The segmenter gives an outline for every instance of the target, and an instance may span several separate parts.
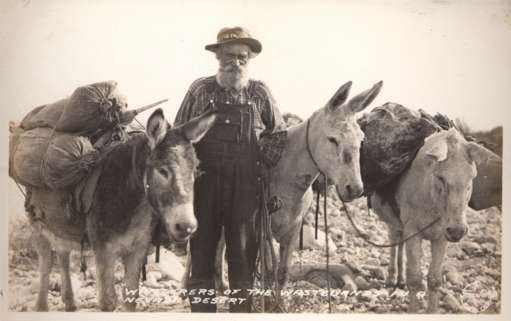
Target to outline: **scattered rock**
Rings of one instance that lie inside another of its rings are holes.
[[[363,268],[369,271],[371,277],[381,280],[386,280],[387,278],[387,270],[379,266],[365,265]]]
[[[486,235],[482,236],[478,236],[473,238],[473,240],[477,243],[481,244],[486,243],[497,244],[497,238],[491,235]]]
[[[491,243],[487,242],[488,243],[483,243],[481,246],[481,250],[482,248],[483,252],[490,253],[494,253],[496,250],[496,245],[495,243]]]
[[[327,230],[329,230],[329,234],[333,240],[337,242],[343,240],[344,236],[344,232],[343,231],[339,229],[334,227],[331,227]]]
[[[160,251],[160,262],[158,263],[155,262],[155,253],[151,254],[148,258],[147,270],[159,272],[160,274],[154,276],[158,276],[157,280],[165,279],[169,279],[177,281],[180,281],[182,277],[185,272],[185,270],[181,262],[179,257],[172,252],[162,248]]]
[[[361,301],[362,302],[368,302],[375,301],[376,299],[375,295],[370,291],[366,290],[364,291],[362,291],[358,297]]]
[[[315,236],[315,231],[314,226],[304,225],[303,230],[303,248],[306,249],[320,250],[324,253],[326,248],[325,237],[325,233],[318,229],[318,237],[316,241]],[[330,235],[328,237],[329,254],[334,255],[337,249],[337,247],[333,241]],[[299,243],[299,239],[296,240],[295,248],[298,248]]]
[[[446,309],[452,312],[458,312],[462,310],[462,308],[459,303],[457,299],[452,295],[450,294],[446,294],[443,299],[444,304]]]
[[[461,246],[462,246],[462,250],[468,255],[473,255],[481,253],[481,248],[478,243],[467,241],[465,242],[463,242]]]
[[[367,260],[367,264],[370,266],[380,266],[381,264],[380,260],[376,258],[370,258]]]
[[[358,289],[364,291],[362,290],[366,290],[370,289],[370,285],[363,277],[359,276],[357,276],[354,280],[355,284],[356,284]]]
[[[463,287],[464,281],[460,274],[454,271],[449,271],[446,275],[446,277],[447,281],[451,283],[453,285],[459,288]]]

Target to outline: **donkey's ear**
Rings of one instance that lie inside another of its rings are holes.
[[[327,104],[327,108],[332,111],[336,109],[344,103],[348,97],[352,84],[352,81],[349,81],[341,86],[329,101]]]
[[[158,109],[152,113],[148,120],[146,128],[146,133],[151,150],[155,148],[164,138],[166,136],[168,125],[167,121],[165,119],[162,109]]]
[[[495,154],[481,145],[474,142],[468,142],[466,148],[469,159],[473,161],[478,165],[483,164],[491,160],[498,160],[499,156]]]
[[[439,162],[441,162],[447,159],[448,153],[448,146],[446,141],[445,140],[441,140],[437,142],[430,148],[430,149],[426,151],[426,155],[430,156],[434,158]]]
[[[181,130],[184,137],[188,139],[191,143],[195,143],[199,141],[207,132],[213,125],[216,119],[216,115],[213,111],[209,111],[199,116],[194,118],[182,125]]]
[[[367,90],[352,98],[345,106],[346,112],[351,113],[356,113],[361,111],[367,107],[376,97],[379,93],[383,85],[383,81],[379,81],[381,82],[376,83],[373,87]]]

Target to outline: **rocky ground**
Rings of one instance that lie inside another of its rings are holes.
[[[461,242],[449,245],[444,267],[444,281],[440,309],[440,313],[499,313],[501,308],[501,253],[502,215],[499,209],[494,208],[478,212],[470,211],[466,215],[470,228],[469,233]],[[331,283],[333,291],[358,289],[355,294],[338,296],[332,300],[333,311],[339,313],[406,313],[407,299],[405,290],[385,287],[389,250],[372,247],[356,234],[344,212],[339,211],[339,202],[329,199],[328,206],[331,241],[336,245],[331,248],[330,262],[334,270],[348,277],[343,280],[333,279]],[[11,221],[9,240],[9,308],[15,311],[31,311],[35,303],[38,286],[37,257],[29,244],[29,229],[23,216]],[[320,235],[319,243],[313,240],[313,229],[311,225],[305,229],[304,241],[307,249],[294,254],[293,270],[295,277],[286,290],[296,290],[293,296],[284,296],[283,306],[287,312],[328,312],[328,301],[317,292],[314,296],[297,290],[325,290],[326,286],[324,271],[318,271],[305,275],[299,271],[312,267],[322,268],[326,259],[324,248],[324,235]],[[154,257],[149,257],[148,278],[141,286],[141,300],[137,309],[144,311],[162,311],[189,312],[188,300],[182,300],[179,294],[180,278],[184,270],[185,256],[177,257],[171,252],[163,252],[161,264],[154,264]],[[77,304],[80,311],[97,311],[97,299],[94,263],[92,257],[88,257],[89,268],[85,277],[79,273],[79,253],[74,253],[72,257],[73,282]],[[388,243],[385,225],[374,214],[366,211],[365,199],[352,202],[350,207],[358,226],[366,232],[375,243]],[[60,280],[56,264],[50,278],[49,310],[64,311],[64,306],[60,299]],[[426,276],[430,254],[428,242],[424,242],[423,272]],[[116,272],[116,287],[120,296],[123,270],[119,265]],[[306,221],[312,225],[314,204]],[[219,311],[226,311],[226,305],[219,305]]]

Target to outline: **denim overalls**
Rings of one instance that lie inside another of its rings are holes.
[[[230,312],[250,312],[250,299],[245,290],[253,286],[255,263],[257,254],[256,229],[256,214],[260,203],[263,166],[260,161],[256,130],[254,126],[257,111],[250,101],[246,104],[235,104],[228,102],[211,102],[217,111],[217,118],[215,124],[195,147],[200,163],[201,175],[197,177],[194,187],[195,191],[194,208],[198,223],[198,229],[192,238],[190,243],[192,260],[191,274],[188,289],[215,289],[214,281],[216,248],[224,226],[226,242],[226,253],[228,265],[230,290],[245,289],[230,297],[247,298],[243,304],[230,304]],[[191,304],[192,312],[216,312],[216,304]],[[213,297],[214,295],[198,295],[202,298]],[[223,296],[221,292],[216,296]]]

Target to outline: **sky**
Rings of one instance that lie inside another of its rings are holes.
[[[162,107],[171,122],[192,80],[216,73],[217,62],[212,53],[204,50],[204,45],[215,42],[218,30],[225,26],[244,25],[263,45],[263,52],[249,63],[252,77],[263,81],[269,86],[282,112],[292,112],[305,118],[324,105],[339,86],[348,80],[353,80],[352,95],[360,92],[382,79],[385,85],[371,108],[389,101],[399,103],[414,109],[422,108],[431,113],[440,112],[454,118],[462,118],[474,129],[487,129],[504,123],[502,116],[510,106],[508,96],[511,86],[511,1],[352,1],[230,1],[224,0],[196,2],[186,1],[20,1],[2,0],[0,6],[0,101],[5,119],[18,121],[33,108],[69,96],[77,86],[105,80],[116,80],[133,108],[167,97],[170,101]],[[148,115],[141,115],[144,123]]]
[[[115,80],[133,108],[165,98],[170,100],[161,107],[171,123],[189,86],[197,78],[214,74],[219,66],[214,55],[203,49],[205,45],[216,41],[216,34],[221,27],[240,25],[247,28],[263,45],[263,52],[249,63],[252,78],[264,81],[270,88],[282,112],[291,112],[305,118],[324,105],[342,83],[353,80],[352,95],[364,90],[380,80],[384,81],[383,89],[369,109],[391,101],[415,109],[422,108],[431,113],[441,112],[452,118],[461,118],[473,129],[487,129],[504,124],[510,107],[511,75],[511,1],[312,1],[223,0],[195,2],[189,1],[84,1],[28,1],[0,0],[0,100],[3,123],[2,155],[7,155],[7,125],[9,120],[19,121],[34,107],[53,102],[70,95],[76,87],[104,80]],[[7,174],[7,157],[1,157],[0,165],[3,172]],[[148,112],[138,117],[143,124],[149,116]],[[11,180],[7,180],[10,191],[16,188]],[[8,202],[20,210],[18,202]]]

